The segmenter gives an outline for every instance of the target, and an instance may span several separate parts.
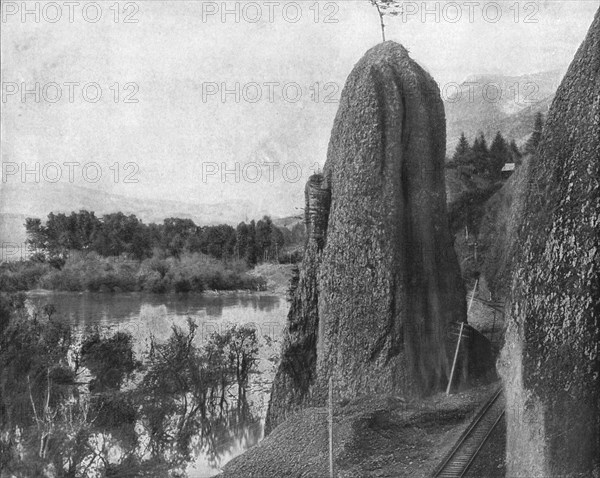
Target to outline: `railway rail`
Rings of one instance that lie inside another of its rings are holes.
[[[498,388],[480,409],[469,426],[463,433],[450,451],[434,472],[433,478],[460,478],[464,476],[494,429],[500,421],[505,412],[505,403],[502,391],[502,386]]]

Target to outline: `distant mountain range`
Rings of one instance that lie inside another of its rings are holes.
[[[479,132],[483,132],[488,140],[488,145],[499,130],[507,140],[514,139],[519,145],[523,144],[531,133],[535,114],[547,111],[563,76],[564,72],[559,70],[545,72],[521,76],[481,75],[474,75],[467,78],[460,84],[460,88],[447,86],[441,90],[449,96],[444,100],[447,123],[447,155],[451,157],[462,131],[471,142]]]

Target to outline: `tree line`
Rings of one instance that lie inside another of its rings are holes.
[[[463,132],[451,160],[447,163],[447,167],[459,167],[466,170],[470,173],[492,181],[500,180],[502,169],[506,163],[520,164],[523,156],[533,154],[536,150],[540,140],[544,121],[542,113],[538,112],[535,117],[533,131],[521,150],[517,145],[515,140],[507,141],[500,132],[497,132],[489,147],[484,134],[480,133],[471,145]]]
[[[258,221],[242,222],[235,228],[229,225],[198,226],[191,219],[171,218],[165,219],[162,224],[146,224],[134,215],[129,215],[119,212],[97,217],[93,211],[82,210],[68,215],[63,213],[50,213],[45,223],[37,218],[27,218],[25,225],[29,246],[52,260],[63,261],[71,251],[94,252],[104,257],[111,257],[125,255],[137,260],[141,260],[158,255],[165,257],[179,257],[184,253],[200,253],[219,259],[244,259],[250,267],[260,262],[279,259],[284,247],[301,243],[304,238],[304,228],[300,223],[291,229],[277,227],[267,215]]]
[[[522,155],[514,140],[508,142],[499,131],[489,147],[484,134],[480,133],[471,145],[463,132],[450,162],[448,163],[448,167],[458,167],[470,169],[470,173],[481,176],[492,181],[501,179],[501,173],[503,168],[506,163],[512,163],[519,164],[521,160]]]

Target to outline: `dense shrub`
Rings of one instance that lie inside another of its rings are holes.
[[[21,261],[17,262],[0,264],[0,290],[7,292],[23,291],[35,288],[40,278],[52,268],[47,264],[36,261]]]
[[[128,260],[126,256],[116,257],[103,257],[95,253],[83,253],[75,251],[71,253],[61,269],[55,269],[49,264],[36,261],[26,261],[2,265],[0,269],[0,290],[9,292],[37,288],[53,290],[103,292],[120,292],[141,291],[153,293],[178,292],[176,293],[199,292],[206,290],[263,290],[267,287],[264,280],[247,273],[248,265],[242,260],[226,261],[218,260],[202,254],[183,254],[180,258],[154,256],[143,261]]]
[[[86,254],[74,252],[70,256],[61,269],[48,271],[39,281],[40,287],[53,290],[108,292],[133,291],[138,289],[135,273],[139,265],[135,262],[128,261],[125,257],[102,257],[95,253]]]

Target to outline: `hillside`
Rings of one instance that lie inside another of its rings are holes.
[[[511,261],[519,218],[523,213],[523,196],[527,188],[526,178],[528,173],[530,158],[526,157],[521,165],[499,191],[498,191],[485,203],[483,216],[478,240],[481,246],[481,254],[483,258],[482,273],[487,280],[491,291],[495,299],[504,300],[510,287],[510,281],[512,266]]]
[[[460,91],[448,88],[444,104],[447,124],[447,149],[449,154],[453,151],[462,131],[470,141],[481,131],[490,139],[498,130],[508,139],[515,139],[519,145],[526,140],[531,131],[535,114],[540,111],[546,113],[564,72],[557,70],[521,76],[483,75],[474,75],[467,78],[460,84]]]

